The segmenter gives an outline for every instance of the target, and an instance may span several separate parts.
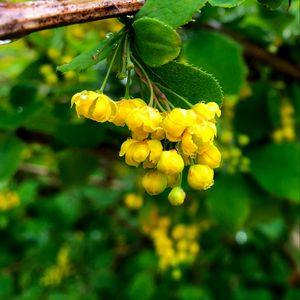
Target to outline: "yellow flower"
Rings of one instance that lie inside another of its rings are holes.
[[[167,114],[163,121],[162,126],[164,129],[168,140],[174,142],[179,141],[181,140],[181,136],[187,127],[191,126],[195,120],[196,116],[195,115],[191,110],[187,110],[178,108],[174,108],[171,112]]]
[[[179,224],[175,226],[172,231],[172,236],[173,238],[178,240],[179,239],[183,238],[185,235],[186,231],[186,227],[184,225],[180,224]]]
[[[148,172],[143,176],[142,180],[142,184],[147,193],[151,195],[155,195],[159,194],[163,192],[167,186],[167,176],[164,174],[156,170],[153,170]]]
[[[133,132],[133,136],[137,139],[142,140],[146,138],[147,138],[148,134],[154,132],[160,128],[161,126],[162,121],[162,117],[159,111],[158,110],[148,106],[144,106],[135,109],[131,111],[128,115],[126,119],[126,123],[129,129]]]
[[[111,100],[108,96],[91,91],[83,91],[72,96],[71,105],[75,103],[78,116],[83,116],[98,122],[104,122],[113,119],[117,111],[117,107],[115,102]]]
[[[124,200],[127,207],[131,209],[139,209],[143,204],[143,198],[141,196],[134,193],[130,193],[126,195]]]
[[[193,188],[197,190],[205,190],[212,186],[214,181],[213,180],[214,173],[213,169],[212,169],[206,165],[196,164],[197,165],[192,165],[189,169],[187,180],[189,185]]]
[[[127,139],[121,146],[119,156],[125,156],[125,161],[128,165],[137,167],[140,163],[145,162],[149,167],[154,167],[158,161],[163,151],[163,148],[159,140],[147,140],[141,141],[133,139]]]
[[[183,170],[184,166],[184,162],[182,158],[177,152],[175,149],[167,151],[163,151],[159,160],[157,164],[157,169],[162,172],[168,175],[172,175],[180,173]]]
[[[163,128],[162,127],[158,127],[158,129],[151,134],[151,137],[152,139],[161,140],[165,138],[165,132]]]
[[[197,123],[187,129],[182,136],[181,149],[184,155],[189,156],[195,156],[196,152],[205,145],[213,140],[216,134],[217,130],[215,124],[211,122],[205,121],[201,121],[203,122]]]
[[[117,107],[115,102],[110,99],[110,98],[103,94],[100,94],[97,99],[95,105],[91,111],[90,110],[91,115],[91,119],[100,122],[111,121],[109,120],[113,119],[117,111]]]
[[[76,111],[79,118],[81,115],[88,118],[90,117],[89,111],[92,105],[93,104],[94,104],[99,95],[99,94],[93,91],[88,91],[84,90],[84,91],[77,93],[72,97],[71,102],[71,108],[75,103],[76,107]]]
[[[189,249],[190,253],[194,255],[195,255],[199,252],[200,248],[197,242],[194,242],[190,244]]]
[[[207,143],[212,141],[216,135],[217,131],[216,126],[213,122],[206,121],[202,121],[204,122],[197,123],[192,126],[193,127],[188,128],[187,132],[191,134],[194,142],[198,146],[204,143]]]
[[[181,205],[184,202],[185,198],[185,193],[183,189],[181,187],[177,186],[172,189],[168,196],[168,199],[171,204],[177,206],[177,205]]]
[[[147,141],[139,141],[132,139],[127,139],[121,146],[120,154],[118,155],[123,156],[125,153],[125,161],[128,165],[137,167],[139,164],[145,161],[150,153],[150,150]]]
[[[149,158],[150,162],[155,163],[157,163],[160,158],[163,151],[163,148],[161,142],[157,140],[148,140],[147,142],[150,150],[150,154]]]
[[[204,148],[202,151],[198,151],[197,161],[199,164],[203,164],[207,165],[211,168],[217,168],[220,166],[221,158],[221,154],[217,147],[215,145],[211,144],[209,146]]]
[[[191,156],[197,151],[198,147],[194,142],[193,139],[193,135],[189,132],[184,132],[183,137],[182,135],[181,149],[184,154],[188,156]]]
[[[202,119],[210,121],[214,121],[215,117],[215,116],[220,117],[221,113],[221,112],[217,103],[213,102],[208,102],[210,103],[199,103],[193,106],[192,110],[193,110],[200,119]]]
[[[117,109],[117,113],[114,117],[111,122],[118,126],[124,126],[127,116],[130,112],[136,108],[144,106],[146,106],[146,103],[141,99],[137,98],[135,99],[123,99],[117,102],[116,101]]]

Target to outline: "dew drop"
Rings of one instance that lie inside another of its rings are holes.
[[[105,39],[110,39],[113,35],[113,33],[109,32],[111,33],[107,33],[105,37],[107,38]]]
[[[24,109],[22,106],[18,106],[16,110],[17,110],[18,113],[22,113]]]
[[[235,236],[236,242],[239,244],[245,244],[247,241],[248,237],[246,233],[247,232],[240,230],[242,231],[238,231]]]

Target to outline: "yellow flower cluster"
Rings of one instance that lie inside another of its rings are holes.
[[[178,224],[172,228],[170,228],[171,220],[167,217],[160,217],[157,221],[155,225],[148,233],[149,236],[153,241],[157,255],[159,256],[159,269],[164,270],[171,268],[175,270],[179,268],[181,265],[190,264],[194,261],[200,249],[199,245],[197,241],[199,231],[197,225],[190,225]]]
[[[70,247],[66,245],[65,244],[59,251],[56,258],[56,264],[48,268],[44,273],[40,281],[43,286],[56,286],[60,285],[63,279],[70,276],[72,273],[72,267],[70,261]]]
[[[279,143],[285,141],[294,141],[296,138],[295,120],[294,116],[295,112],[294,108],[291,103],[287,100],[284,100],[280,108],[280,112],[281,126],[272,133],[272,137],[275,142]]]
[[[212,186],[214,174],[213,169],[219,167],[221,159],[221,155],[218,149],[213,143],[217,131],[215,123],[215,118],[220,116],[221,112],[218,105],[214,102],[196,104],[190,109],[175,108],[167,112],[161,112],[157,109],[148,105],[141,99],[124,99],[115,102],[102,93],[91,91],[83,91],[72,96],[71,104],[76,106],[77,114],[98,122],[110,122],[118,126],[127,125],[133,136],[122,143],[119,155],[125,157],[125,161],[128,165],[137,167],[141,165],[146,169],[152,169],[147,171],[142,180],[142,184],[147,193],[151,195],[156,195],[162,192],[168,187],[172,188],[168,198],[171,204],[178,205],[184,202],[185,194],[180,186],[183,168],[190,165],[187,180],[191,187],[198,190],[205,190]]]
[[[244,134],[235,135],[233,128],[233,121],[235,113],[235,107],[237,99],[226,99],[223,104],[222,108],[223,112],[221,120],[222,124],[221,129],[218,136],[218,140],[222,157],[222,163],[221,167],[229,174],[233,174],[239,171],[242,172],[248,172],[250,168],[250,162],[249,158],[245,157],[242,151],[242,147],[249,145],[250,140],[248,136]]]
[[[20,200],[19,196],[16,192],[10,191],[3,191],[1,192],[0,193],[0,211],[6,211],[18,206],[19,206],[20,202]]]

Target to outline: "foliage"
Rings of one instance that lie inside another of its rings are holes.
[[[183,173],[182,187],[186,194],[186,200],[180,207],[171,206],[166,191],[157,196],[148,196],[141,187],[142,169],[126,166],[118,155],[120,143],[130,135],[128,129],[77,117],[75,110],[70,108],[71,96],[83,90],[98,90],[106,76],[106,61],[113,68],[104,91],[113,99],[123,99],[127,81],[115,79],[128,75],[128,69],[124,69],[122,52],[117,52],[115,43],[119,42],[126,49],[122,23],[116,20],[106,20],[43,31],[0,47],[0,235],[0,299],[34,300],[39,299],[171,299],[185,300],[240,299],[272,299],[295,300],[299,298],[300,267],[299,256],[299,146],[298,139],[300,94],[299,79],[278,67],[278,62],[300,65],[298,13],[299,1],[293,0],[289,11],[288,3],[279,1],[261,1],[263,5],[254,1],[168,1],[148,0],[142,10],[133,18],[120,20],[133,23],[131,51],[154,83],[175,106],[185,107],[184,98],[194,104],[201,100],[223,102],[222,115],[217,124],[218,129],[217,144],[222,154],[221,167],[216,169],[213,187],[206,191],[193,191],[186,182],[187,172]],[[149,89],[132,76],[130,90],[131,96],[149,99]],[[269,61],[259,61],[249,42],[268,55]],[[110,51],[116,51],[115,65]],[[131,56],[125,64],[134,63]]]

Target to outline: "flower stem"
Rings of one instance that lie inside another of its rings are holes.
[[[130,91],[131,75],[131,69],[128,69],[127,72],[127,79],[126,86],[125,95],[125,99],[129,99],[130,97]]]
[[[99,88],[99,93],[103,93],[105,87],[109,76],[111,72],[112,67],[114,63],[117,53],[122,42],[122,37],[119,41],[119,42],[115,50],[112,58],[107,72],[104,79],[100,89]]]
[[[133,55],[132,58],[133,61],[138,67],[141,71],[145,77],[148,84],[148,85],[150,92],[150,97],[149,106],[153,106],[153,98],[154,96],[152,84],[146,72],[142,66],[138,61],[138,59],[137,61]]]

